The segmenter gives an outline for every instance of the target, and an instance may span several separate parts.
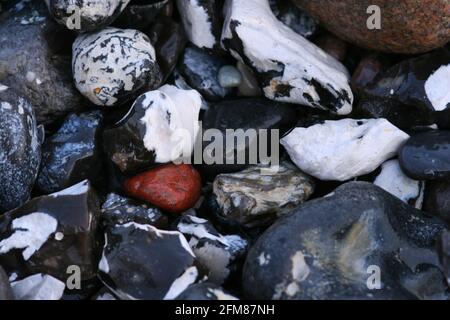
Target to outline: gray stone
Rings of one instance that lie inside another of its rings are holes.
[[[442,299],[449,298],[443,285],[445,279],[436,249],[437,240],[446,227],[443,222],[411,207],[373,184],[364,182],[350,182],[339,187],[328,196],[307,202],[269,228],[257,241],[250,251],[244,267],[243,285],[246,298],[257,299],[412,299],[416,298],[429,299]]]
[[[223,66],[219,71],[218,75],[218,79],[221,86],[225,88],[231,88],[238,87],[241,85],[242,81],[242,76],[240,72],[236,67],[229,65],[225,66]]]

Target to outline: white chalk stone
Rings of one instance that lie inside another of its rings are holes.
[[[394,126],[385,119],[374,119],[364,120],[344,119],[336,121],[328,121],[305,128],[296,128],[285,137],[281,141],[292,160],[301,170],[321,180],[331,180],[344,181],[372,172],[384,162],[395,156],[402,145],[410,136]]]
[[[22,280],[11,283],[12,290],[17,300],[59,300],[62,296],[65,289],[65,283],[49,275],[41,274],[36,274]]]
[[[264,92],[267,98],[279,101],[300,104],[327,110],[343,115],[348,114],[352,111],[353,95],[349,83],[349,74],[345,67],[335,59],[278,20],[272,12],[268,0],[228,0],[225,7],[227,14],[222,35],[222,44],[237,60],[250,62],[252,68],[266,78]],[[268,77],[267,72],[275,75]]]
[[[446,109],[450,104],[450,64],[448,65],[442,66],[431,75],[427,80],[425,84],[425,91],[428,99],[431,103],[433,107],[436,111],[441,111]]]

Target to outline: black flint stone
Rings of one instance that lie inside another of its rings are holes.
[[[10,285],[9,280],[7,275],[1,266],[0,267],[0,301],[7,300],[13,300],[14,298]]]
[[[446,180],[450,178],[450,131],[443,131],[436,130],[427,132],[420,133],[411,137],[402,148],[399,153],[400,165],[405,174],[416,180]]]
[[[440,234],[446,228],[444,223],[417,210],[370,183],[360,182],[350,182],[338,188],[327,197],[309,201],[300,206],[289,215],[281,218],[261,236],[249,252],[244,269],[243,279],[244,293],[247,298],[256,299],[375,299],[447,298],[446,289],[443,285],[444,278],[435,249]],[[368,272],[370,266],[377,266],[381,274],[380,290],[369,289],[367,280],[374,271]]]
[[[280,140],[284,133],[293,128],[297,121],[298,114],[295,105],[274,102],[266,99],[243,99],[241,100],[224,101],[216,104],[206,111],[203,120],[203,130],[214,129],[219,129],[222,133],[223,139],[222,144],[224,157],[220,164],[204,164],[200,166],[200,170],[208,180],[213,179],[217,174],[229,172],[235,172],[243,169],[253,163],[249,163],[249,144],[247,140],[246,144],[246,148],[241,152],[245,153],[245,164],[236,164],[237,154],[237,141],[234,142],[235,164],[226,164],[225,156],[227,151],[226,146],[226,129],[241,129],[245,131],[249,129],[255,129],[259,137],[262,129],[267,129],[268,155],[270,154],[271,129],[278,129]],[[213,141],[203,141],[203,150],[210,145]],[[257,144],[255,150],[259,150],[258,141],[252,141]]]
[[[98,185],[101,183],[102,163],[100,155],[99,136],[99,132],[101,128],[102,116],[101,112],[97,111],[79,114],[71,114],[65,121],[57,133],[47,139],[42,148],[42,161],[40,173],[36,184],[43,193],[52,193],[64,189],[81,181],[88,179]]]
[[[87,280],[96,276],[98,260],[100,256],[101,245],[97,229],[100,212],[100,204],[96,193],[87,181],[77,185],[77,190],[71,189],[65,193],[34,198],[21,207],[0,216],[0,247],[13,241],[15,246],[0,255],[0,263],[9,274],[16,273],[19,279],[39,273],[48,274],[65,282],[69,275],[67,271],[69,266],[75,265],[79,267],[81,272],[81,280]],[[55,219],[57,223],[56,231],[51,233],[41,246],[32,252],[31,256],[25,261],[25,251],[33,249],[34,243],[29,241],[27,246],[23,247],[21,239],[28,237],[32,239],[44,228],[48,227],[48,220],[46,225],[34,224],[33,230],[29,225],[26,230],[18,229],[12,226],[19,221],[37,214],[46,215],[48,219]]]

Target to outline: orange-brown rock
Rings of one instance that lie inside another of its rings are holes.
[[[299,6],[315,18],[329,30],[345,40],[365,48],[387,52],[412,54],[426,52],[444,45],[450,41],[450,0],[444,0],[333,0],[292,0]],[[378,5],[381,10],[381,29],[370,30],[367,25],[367,21],[372,14],[367,12],[370,5]]]

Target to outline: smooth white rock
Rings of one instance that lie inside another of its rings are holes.
[[[372,172],[384,162],[395,156],[402,145],[410,136],[384,119],[374,119],[364,120],[344,119],[336,121],[328,121],[305,128],[296,128],[280,141],[295,164],[303,171],[321,180],[331,180],[344,181]]]
[[[17,281],[11,283],[12,290],[17,300],[59,300],[62,296],[65,289],[65,283],[49,275],[41,274],[35,274],[24,279]]]
[[[431,103],[433,107],[436,111],[440,111],[445,110],[450,103],[450,64],[448,65],[442,66],[431,75],[427,80],[425,84],[425,91],[428,99]]]
[[[262,74],[269,72],[279,73],[263,89],[267,98],[279,101],[300,104],[323,109],[329,109],[338,114],[345,115],[352,111],[353,95],[349,83],[349,74],[345,67],[335,59],[278,20],[271,10],[268,0],[228,0],[225,6],[227,14],[222,35],[222,46],[230,51],[235,58],[243,62],[248,61],[256,71]],[[242,42],[243,52],[237,52],[236,48]],[[328,100],[321,91],[327,92],[325,96],[334,97]],[[278,94],[287,89],[288,93]],[[233,41],[234,45],[227,45]],[[283,91],[279,88],[288,88]]]
[[[405,175],[402,171],[398,160],[394,159],[386,162],[382,165],[382,172],[375,178],[374,184],[382,188],[406,203],[410,203],[413,199],[416,208],[421,209],[423,201],[424,182],[414,180]]]
[[[181,157],[186,157],[190,159],[199,129],[199,114],[202,103],[202,99],[199,93],[194,90],[183,90],[171,85],[165,85],[157,90],[148,92],[143,95],[145,99],[141,103],[146,110],[141,122],[145,127],[145,135],[143,141],[145,148],[150,151],[154,151],[157,163],[165,163],[178,160]]]

